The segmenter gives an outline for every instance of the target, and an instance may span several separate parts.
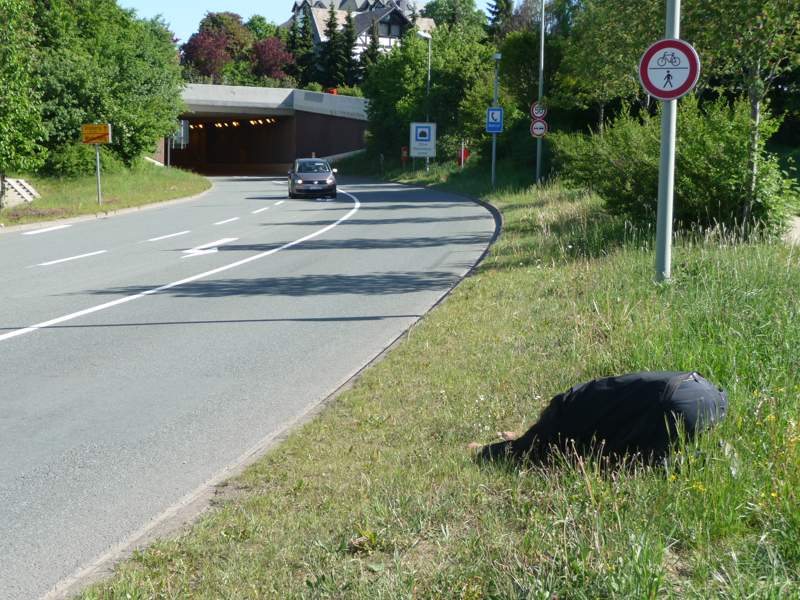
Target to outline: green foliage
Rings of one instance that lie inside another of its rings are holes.
[[[379,35],[378,34],[378,23],[375,22],[370,31],[370,39],[369,43],[360,56],[360,73],[362,81],[368,76],[369,71],[378,61],[381,55]]]
[[[306,85],[315,79],[315,57],[313,33],[311,22],[312,18],[310,10],[306,7],[304,10],[302,23],[293,53],[296,60],[296,76],[301,85]],[[297,20],[297,16],[295,16],[295,21]]]
[[[181,74],[171,33],[160,20],[137,20],[131,11],[122,10],[113,0],[35,0],[33,19],[39,34],[39,55],[35,69],[35,77],[42,92],[44,121],[47,127],[45,146],[49,149],[62,148],[79,139],[81,123],[108,122],[112,124],[114,142],[109,149],[127,164],[144,153],[152,151],[157,139],[173,132],[181,106],[180,96]]]
[[[434,19],[438,27],[446,26],[464,29],[482,30],[486,22],[486,16],[484,12],[476,8],[475,0],[431,0],[424,6],[423,16]]]
[[[0,0],[0,87],[0,177],[10,171],[32,170],[39,166],[42,155],[41,143],[44,133],[41,117],[40,95],[37,89],[36,80],[31,74],[37,59],[35,47],[35,33],[32,25],[30,3],[25,0]],[[4,190],[0,189],[0,202]]]
[[[563,62],[556,78],[556,95],[560,104],[569,107],[597,107],[600,111],[600,129],[602,125],[604,108],[615,99],[633,99],[642,93],[636,69],[640,57],[646,47],[661,36],[663,2],[659,0],[644,0],[634,3],[624,0],[587,0],[576,16],[571,35],[566,43]]]
[[[437,123],[442,155],[455,157],[462,138],[471,131],[481,127],[483,117],[476,123],[471,115],[475,111],[483,113],[491,101],[477,107],[464,102],[465,97],[484,98],[493,70],[492,49],[483,43],[483,30],[441,26],[433,33],[432,48],[431,91],[429,97],[426,89],[427,79],[428,43],[416,36],[412,29],[403,39],[403,43],[381,58],[371,69],[363,86],[365,96],[369,99],[368,112],[370,120],[371,144],[378,150],[392,156],[399,153],[399,148],[408,143],[408,123],[428,119]],[[474,91],[479,86],[484,92]]]
[[[325,35],[327,39],[322,45],[319,55],[319,80],[325,87],[336,87],[346,81],[348,65],[349,65],[347,44],[350,40],[345,37],[345,32],[339,30],[337,11],[331,2],[326,23]],[[349,51],[352,56],[352,45]],[[354,40],[354,32],[351,32]]]
[[[345,24],[341,33],[341,51],[344,63],[344,78],[340,83],[344,83],[349,86],[355,85],[359,79],[359,62],[354,53],[355,46],[357,41],[357,35],[351,11],[348,11],[346,17]]]
[[[263,40],[269,37],[277,36],[279,34],[279,30],[278,26],[271,22],[261,15],[254,15],[245,23],[245,27],[253,34],[254,41],[258,41]]]
[[[40,172],[45,175],[59,177],[73,178],[96,173],[96,158],[94,146],[80,143],[71,143],[60,147],[51,149]],[[105,147],[101,147],[101,168],[103,173],[118,173],[123,171],[125,167],[121,160]]]
[[[682,100],[678,126],[674,218],[683,227],[698,225],[705,227],[721,224],[731,227],[736,226],[748,196],[748,142],[749,108],[747,102],[738,99],[731,108],[722,100],[700,107],[694,96]],[[660,116],[645,113],[637,117],[626,111],[601,134],[554,134],[551,138],[560,165],[566,177],[599,193],[612,213],[623,215],[637,223],[654,222],[657,200],[660,146]],[[797,190],[793,183],[782,175],[776,157],[766,154],[762,143],[759,148],[762,166],[757,183],[756,203],[751,218],[773,229],[781,229],[797,206]],[[778,127],[774,119],[766,118],[760,124],[762,139],[768,138]]]
[[[240,15],[230,12],[208,12],[205,17],[200,21],[199,33],[206,32],[224,35],[227,41],[226,50],[233,59],[245,59],[256,38],[255,31],[244,24]],[[253,25],[258,29],[260,22]]]
[[[356,86],[340,86],[337,88],[338,94],[346,96],[359,97],[364,97],[364,93],[360,86],[354,85]]]
[[[488,7],[488,11],[490,23],[488,28],[489,32],[493,39],[500,40],[509,32],[512,26],[514,4],[512,0],[494,0]]]

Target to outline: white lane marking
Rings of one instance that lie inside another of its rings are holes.
[[[276,203],[276,206],[279,206],[285,202],[285,200],[281,200]]]
[[[191,232],[190,230],[185,230],[187,231],[183,231],[154,238],[148,239],[147,242],[155,242],[184,235],[185,235]]]
[[[36,235],[64,229],[71,227],[73,225],[60,225],[44,229],[40,229],[26,232],[22,233],[22,235],[30,236],[31,235]]]
[[[269,207],[266,207],[252,211],[251,215],[252,214],[258,214],[265,211],[269,209],[271,207],[267,206]]]
[[[107,250],[102,250],[94,252],[65,258],[38,264],[37,266],[49,266],[66,262],[80,259],[98,255],[103,254],[107,252]]]
[[[355,205],[348,213],[335,222],[305,236],[281,246],[193,276],[155,288],[108,302],[24,328],[0,335],[0,342],[50,327],[123,304],[170,289],[209,277],[261,259],[298,245],[324,234],[350,218],[359,210],[361,204],[356,196],[342,190],[342,192],[354,200]]]
[[[183,251],[185,255],[181,258],[187,258],[209,254],[218,252],[218,247],[238,240],[240,238],[226,238],[205,244]]]
[[[240,217],[236,217],[225,220],[224,220],[214,223],[214,225],[221,225],[236,221],[240,219]]]

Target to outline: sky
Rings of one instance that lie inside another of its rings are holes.
[[[288,20],[291,15],[292,0],[234,0],[226,1],[220,0],[176,1],[154,0],[118,0],[122,7],[135,9],[140,17],[149,18],[161,15],[182,43],[186,41],[197,29],[199,22],[207,12],[219,12],[228,11],[242,15],[245,21],[255,14],[263,15],[267,20],[279,24]],[[485,10],[489,0],[476,0],[476,5],[480,8]]]

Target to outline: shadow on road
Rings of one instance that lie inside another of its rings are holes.
[[[160,295],[169,295],[180,298],[215,298],[235,296],[289,296],[298,297],[328,295],[381,295],[404,294],[436,290],[446,290],[453,286],[459,279],[457,275],[447,272],[391,272],[386,273],[363,275],[310,275],[291,277],[272,277],[248,279],[228,279],[192,282],[162,291]],[[157,288],[162,284],[140,286],[126,286],[90,291],[93,295],[133,295]]]

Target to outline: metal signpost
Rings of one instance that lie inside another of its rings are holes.
[[[92,144],[95,146],[96,160],[97,186],[98,205],[102,205],[101,175],[100,156],[99,148],[101,144],[110,144],[112,141],[112,132],[110,124],[84,124],[82,127],[82,143],[87,144]]]
[[[496,160],[497,134],[503,132],[504,113],[503,108],[499,107],[499,63],[502,58],[502,54],[496,53],[493,57],[495,61],[495,68],[494,91],[492,108],[487,109],[486,128],[486,132],[492,134],[492,158],[491,181],[492,188],[495,188],[496,174]]]
[[[540,50],[539,73],[539,79],[538,100],[537,104],[541,105],[543,100],[544,90],[544,67],[545,45],[545,0],[541,0],[540,25]],[[538,185],[541,181],[542,153],[543,151],[542,138],[548,129],[545,123],[545,131],[540,135],[534,135],[537,139],[536,179]],[[532,125],[531,130],[533,135],[534,124]]]
[[[671,253],[677,112],[677,99],[689,92],[696,85],[700,72],[700,59],[694,48],[689,44],[678,39],[680,34],[680,0],[667,0],[666,38],[654,44],[644,53],[639,66],[639,79],[648,94],[663,101],[661,129],[661,152],[659,176],[656,247],[656,281],[663,281],[671,278]]]
[[[411,123],[410,132],[410,156],[413,158],[419,157],[432,158],[436,158],[436,140],[437,134],[436,123]]]

